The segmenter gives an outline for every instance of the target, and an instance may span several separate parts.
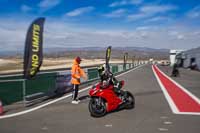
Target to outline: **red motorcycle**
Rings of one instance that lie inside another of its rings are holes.
[[[91,114],[91,116],[98,117],[104,116],[106,113],[119,109],[130,109],[134,108],[135,102],[134,96],[128,91],[120,90],[120,93],[116,94],[118,93],[114,92],[114,86],[112,85],[103,86],[102,83],[98,83],[97,85],[92,87],[92,89],[90,89],[89,94],[91,98],[89,104],[89,110]],[[124,85],[124,81],[120,81],[121,87],[125,86]]]

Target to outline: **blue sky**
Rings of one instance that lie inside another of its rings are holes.
[[[36,18],[41,16],[46,18],[44,39],[45,37],[44,48],[57,47],[65,48],[70,47],[103,46],[111,45],[116,46],[132,46],[158,48],[183,49],[194,48],[200,46],[200,0],[188,0],[190,1],[182,0],[11,0],[0,0],[0,46],[1,50],[7,50],[16,48],[23,49],[26,31],[30,23]]]

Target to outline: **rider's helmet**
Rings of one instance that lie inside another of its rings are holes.
[[[100,75],[106,74],[105,73],[106,69],[106,65],[104,64],[98,67],[99,76]]]

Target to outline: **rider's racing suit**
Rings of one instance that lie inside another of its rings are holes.
[[[105,84],[110,85],[110,84],[114,86],[114,92],[118,94],[119,92],[120,94],[120,90],[122,87],[121,82],[119,82],[109,70],[108,71],[104,65],[102,67],[101,65],[98,69],[99,76],[101,81],[101,83],[105,85]]]

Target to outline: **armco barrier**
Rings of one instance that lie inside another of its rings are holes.
[[[49,90],[50,89],[56,88],[55,87],[55,80],[56,74],[55,72],[53,73],[49,73],[37,75],[37,76],[30,80],[26,80],[26,95],[30,95],[38,92],[48,92]]]
[[[23,99],[23,91],[22,86],[23,82],[19,80],[17,80],[7,81],[9,80],[2,82],[0,84],[0,98],[2,101],[3,105],[7,105],[15,102],[20,101]]]
[[[22,75],[18,74],[12,75],[8,75],[0,76],[0,98],[2,101],[4,105],[6,105],[11,104],[15,102],[22,101],[24,98],[24,96],[33,95],[31,94],[40,93],[44,93],[56,88],[56,77],[58,74],[62,75],[69,74],[70,72],[70,68],[66,69],[60,69],[52,71],[47,71],[39,73],[37,76],[30,80],[25,80],[25,93],[24,95],[23,84],[24,80],[22,79]],[[83,67],[86,72],[88,76],[88,81],[84,81],[84,82],[88,82],[93,81],[100,78],[98,76],[98,71],[97,67],[100,65],[95,66]],[[134,64],[126,64],[126,70],[122,70],[124,69],[123,64],[111,64],[111,69],[114,74],[120,73],[138,65],[140,65],[135,63]]]
[[[112,68],[112,73],[114,74],[118,72],[118,66],[117,65],[113,65]]]
[[[98,71],[97,67],[95,67],[93,68],[87,69],[88,79],[89,80],[90,80],[94,79],[98,77]]]
[[[12,80],[12,76],[4,77],[6,76],[0,78],[5,79],[0,81],[0,97],[2,100],[3,104],[7,105],[15,102],[23,100],[24,95],[23,84],[24,80],[20,79],[23,76],[13,76],[13,78]],[[44,93],[50,90],[51,89],[55,88],[55,80],[56,74],[55,72],[53,73],[48,73],[42,74],[42,73],[30,80],[25,80],[25,95],[29,95],[40,92],[44,92]]]

